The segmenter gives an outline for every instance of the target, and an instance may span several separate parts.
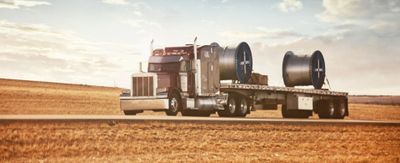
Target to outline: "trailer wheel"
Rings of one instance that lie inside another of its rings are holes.
[[[319,118],[322,119],[335,118],[335,106],[333,102],[334,101],[324,101],[320,107],[321,107],[318,113]]]
[[[168,110],[165,111],[168,116],[176,116],[181,109],[182,107],[182,99],[180,97],[178,93],[174,92],[170,95],[169,100],[169,106]]]
[[[288,110],[287,109],[286,105],[282,105],[281,108],[282,117],[285,118],[290,118],[291,116]]]
[[[239,99],[239,102],[236,108],[236,116],[241,117],[245,117],[249,111],[249,107],[248,102],[246,98],[242,96],[242,97],[236,99]]]
[[[281,111],[282,113],[283,118],[308,118],[312,113],[311,111],[301,110],[288,110],[287,106],[286,105],[282,105]]]
[[[228,96],[228,100],[227,105],[224,106],[224,110],[220,111],[218,111],[218,115],[221,117],[234,117],[236,114],[236,112],[238,104],[237,105],[238,101],[238,97],[234,94],[229,94]]]
[[[346,112],[346,106],[344,101],[342,100],[338,100],[335,104],[335,118],[340,119],[344,119]]]

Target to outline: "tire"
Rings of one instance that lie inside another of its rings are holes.
[[[319,118],[322,119],[326,119],[335,118],[335,106],[333,102],[334,101],[324,101],[320,107],[321,107],[318,113]]]
[[[281,110],[283,119],[284,118],[309,118],[309,117],[312,113],[312,111],[295,110],[288,110],[287,106],[286,105],[282,105],[282,109]]]
[[[169,106],[168,110],[165,111],[168,116],[175,116],[177,115],[180,110],[181,112],[182,106],[182,100],[180,96],[177,92],[174,92],[170,95],[169,100]]]
[[[238,102],[237,98],[238,99],[236,95],[234,94],[229,94],[228,96],[228,100],[227,105],[224,106],[224,110],[220,111],[218,111],[218,115],[221,117],[232,117],[236,116],[237,109],[236,109],[238,105],[237,102]]]
[[[189,116],[204,117],[208,117],[212,114],[211,113],[210,111],[205,111],[189,110],[182,110],[181,112],[183,116]]]
[[[236,108],[236,116],[239,117],[246,117],[246,116],[248,113],[250,108],[249,107],[247,99],[243,97],[238,97],[240,98],[236,98],[238,99],[238,103],[236,104],[238,104]]]
[[[338,100],[335,104],[335,114],[334,112],[335,118],[340,119],[344,119],[344,118],[346,114],[346,105],[344,101],[342,100]]]

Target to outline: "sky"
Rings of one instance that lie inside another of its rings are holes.
[[[130,89],[130,75],[139,71],[139,62],[144,62],[149,58],[151,40],[154,39],[154,47],[177,46],[193,42],[194,38],[198,36],[198,43],[204,45],[216,42],[223,46],[234,46],[243,41],[248,42],[253,52],[254,71],[269,75],[269,85],[283,86],[282,73],[282,62],[284,54],[289,50],[297,54],[309,54],[319,49],[325,57],[327,76],[332,90],[349,92],[350,94],[383,95],[400,95],[400,0],[228,0],[60,0],[0,0],[0,78],[6,78],[121,87]]]

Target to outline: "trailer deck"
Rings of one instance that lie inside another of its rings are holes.
[[[221,88],[220,86],[221,91],[228,91],[231,89],[241,89],[245,90],[262,91],[269,91],[277,93],[297,93],[310,94],[317,95],[336,96],[346,96],[349,94],[345,92],[337,92],[324,89],[307,89],[301,88],[285,87],[269,86],[265,85],[249,84],[221,84]]]

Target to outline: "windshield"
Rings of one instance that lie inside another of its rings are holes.
[[[151,72],[178,72],[180,67],[179,63],[162,63],[164,64],[156,63],[150,63],[149,66],[148,71]]]

